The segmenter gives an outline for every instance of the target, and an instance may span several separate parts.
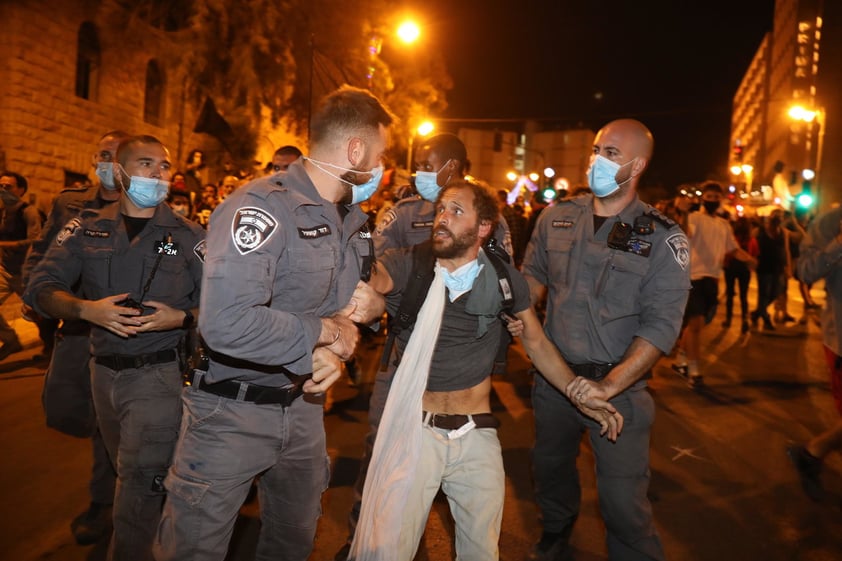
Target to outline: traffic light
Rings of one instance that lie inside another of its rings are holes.
[[[809,209],[812,205],[814,201],[812,194],[812,181],[815,177],[815,172],[811,169],[804,169],[802,172],[802,191],[796,198],[796,202],[798,207],[805,210]]]
[[[744,148],[742,145],[736,144],[733,149],[733,153],[735,161],[741,163],[743,160]]]

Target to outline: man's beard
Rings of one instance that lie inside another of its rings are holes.
[[[458,236],[456,236],[447,228],[441,226],[433,230],[434,236],[437,231],[443,231],[449,234],[452,243],[448,246],[442,245],[446,240],[433,237],[433,253],[436,258],[451,259],[463,256],[467,250],[474,246],[478,238],[479,226]]]

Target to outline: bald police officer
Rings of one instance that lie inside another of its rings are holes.
[[[83,320],[91,323],[91,381],[98,425],[118,476],[113,512],[114,530],[109,549],[109,559],[119,561],[150,560],[151,548],[164,497],[163,483],[180,426],[182,381],[179,350],[187,331],[197,314],[204,252],[203,229],[173,212],[165,202],[171,173],[169,153],[159,140],[150,136],[137,136],[120,143],[113,167],[115,184],[122,190],[119,203],[96,210],[84,210],[67,224],[33,272],[29,287],[37,313],[62,320]],[[76,296],[73,291],[78,282],[84,297]]]
[[[543,533],[530,558],[544,560],[563,558],[580,505],[580,490],[576,464],[582,432],[588,430],[597,466],[600,511],[606,524],[609,558],[613,560],[663,559],[663,551],[653,523],[647,492],[649,481],[649,437],[654,415],[653,401],[645,386],[652,367],[662,354],[671,351],[679,332],[690,285],[688,240],[678,226],[638,199],[636,188],[652,156],[653,140],[649,130],[638,121],[627,119],[610,122],[596,134],[588,177],[592,193],[563,201],[541,212],[522,266],[536,303],[548,289],[545,330],[577,376],[562,395],[540,376],[536,378],[532,395],[537,435],[532,457],[537,500],[543,520]],[[568,399],[580,401],[591,397],[609,400],[626,419],[622,436],[613,444],[597,437],[596,426],[577,412]]]
[[[100,432],[97,428],[90,379],[90,327],[87,322],[67,320],[62,322],[56,333],[56,341],[45,377],[42,401],[48,426],[71,436],[92,438],[93,464],[89,485],[90,507],[72,520],[71,527],[77,543],[83,545],[93,543],[102,538],[110,527],[111,507],[114,496],[116,474],[109,458]],[[62,191],[54,202],[40,238],[32,244],[23,267],[23,281],[26,286],[34,268],[41,260],[64,226],[86,209],[100,209],[117,201],[120,193],[113,179],[113,163],[119,143],[131,136],[122,131],[116,130],[102,135],[92,156],[91,163],[97,178],[96,186],[70,187]],[[27,290],[24,295],[24,315],[30,312],[33,304],[31,292]]]
[[[383,300],[360,280],[364,261],[370,261],[369,238],[359,233],[367,218],[356,204],[370,197],[379,185],[392,115],[370,92],[346,86],[329,95],[312,119],[311,153],[277,174],[256,180],[232,193],[213,213],[209,230],[207,263],[202,296],[203,318],[199,326],[208,348],[207,370],[197,370],[184,396],[184,419],[173,465],[165,483],[169,492],[156,545],[156,557],[160,560],[224,560],[238,512],[257,474],[262,526],[257,548],[257,559],[306,560],[312,551],[322,494],[330,478],[321,403],[312,394],[325,391],[341,374],[341,360],[350,358],[360,334],[352,321],[371,321],[386,309]]]

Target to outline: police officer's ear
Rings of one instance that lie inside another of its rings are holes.
[[[347,157],[353,168],[356,166],[363,160],[365,153],[365,143],[360,137],[352,137],[349,142],[347,152]]]
[[[648,165],[649,160],[646,157],[638,156],[632,165],[631,175],[635,177],[640,176],[644,172]]]

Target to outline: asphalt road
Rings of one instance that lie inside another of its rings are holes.
[[[824,365],[817,317],[810,316],[806,325],[740,336],[738,326],[721,329],[721,312],[705,333],[703,372],[708,386],[694,393],[671,370],[668,356],[656,366],[651,387],[658,408],[651,445],[652,481],[650,492],[657,524],[669,560],[703,561],[830,561],[842,558],[842,454],[828,457],[824,478],[829,497],[820,505],[805,498],[783,450],[789,441],[804,439],[836,419]],[[104,559],[105,544],[84,547],[74,544],[68,522],[87,505],[88,443],[45,428],[40,403],[43,368],[29,359],[39,349],[33,327],[20,321],[15,322],[27,349],[0,364],[0,441],[3,496],[0,506],[0,559],[19,561],[68,561]],[[533,438],[529,369],[520,347],[512,346],[508,374],[494,377],[494,410],[503,423],[499,430],[507,474],[506,506],[500,543],[501,560],[521,561],[541,532],[531,487],[529,451]],[[324,510],[311,560],[328,561],[345,539],[345,524],[366,424],[367,384],[352,388],[343,381],[336,386],[332,409],[326,416],[329,452],[334,468],[331,484],[323,499]],[[604,532],[598,513],[591,451],[585,441],[580,459],[584,507],[572,538],[578,561],[605,559]],[[445,500],[435,502],[418,560],[441,561],[454,559],[451,524]],[[259,521],[257,502],[244,505],[228,560],[252,560]],[[370,372],[377,353],[376,340],[366,345],[359,362],[365,372]],[[802,309],[793,286],[790,290],[791,311]]]

